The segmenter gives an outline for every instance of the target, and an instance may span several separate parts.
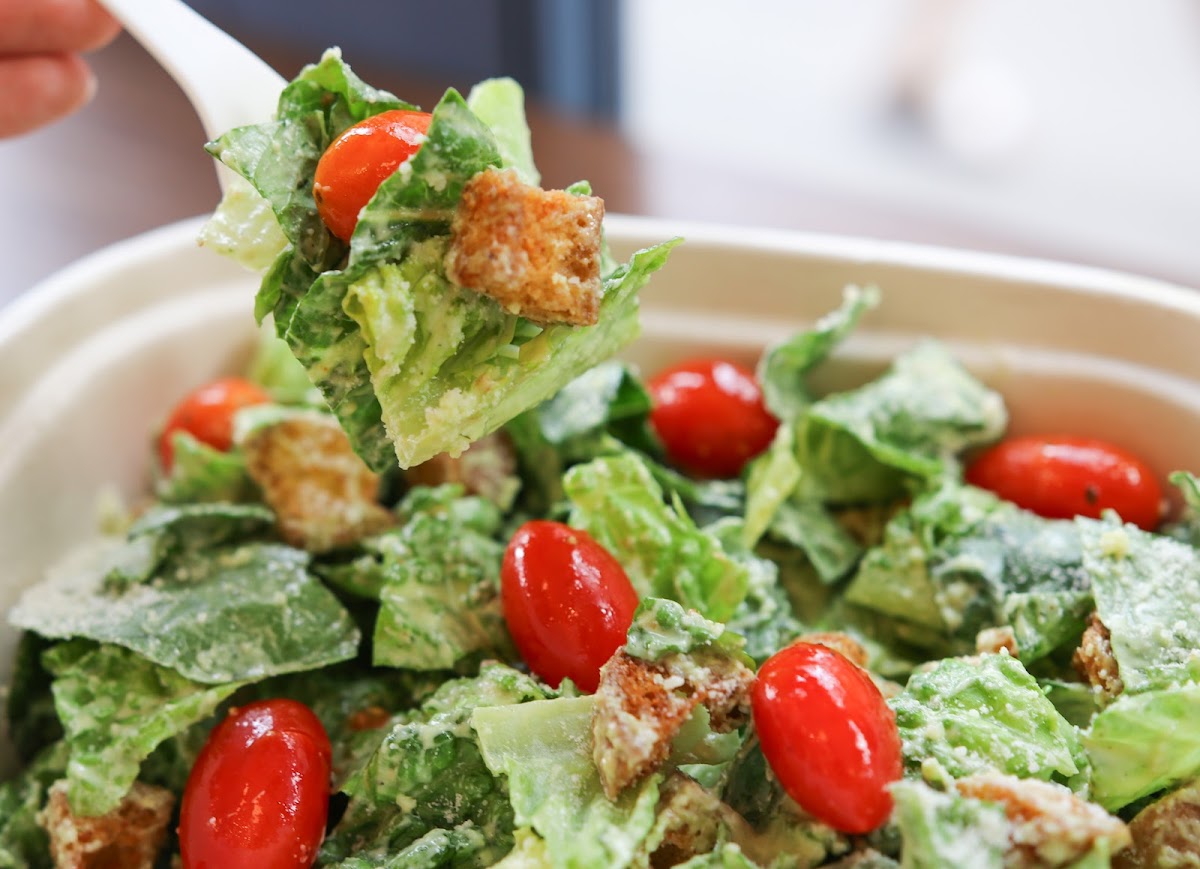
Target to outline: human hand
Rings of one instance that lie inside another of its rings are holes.
[[[81,57],[81,53],[99,48],[111,41],[119,31],[119,24],[93,0],[0,0],[0,137],[19,135],[54,121],[80,108],[89,101],[95,89],[93,74]]]

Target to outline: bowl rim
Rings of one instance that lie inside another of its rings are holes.
[[[1054,286],[1062,291],[1122,297],[1200,315],[1200,290],[1129,272],[1062,261],[867,237],[774,228],[609,213],[605,219],[605,233],[611,242],[631,248],[646,246],[664,238],[682,236],[688,246],[839,259],[844,261],[979,276],[1028,285]],[[206,215],[179,220],[122,240],[85,255],[15,297],[0,309],[0,361],[13,340],[88,290],[96,277],[153,257],[195,245]],[[239,271],[249,281],[253,273],[227,261],[233,279]],[[225,259],[213,251],[214,260]]]

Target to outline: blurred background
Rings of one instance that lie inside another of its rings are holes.
[[[511,74],[527,87],[536,156],[548,187],[587,177],[613,212],[869,236],[1056,259],[1128,270],[1200,288],[1200,6],[1192,0],[1056,0],[765,0],[736,4],[714,0],[340,0],[193,0],[193,6],[263,56],[287,78],[333,44],[367,81],[428,107],[448,84],[464,90],[486,75]],[[0,301],[9,299],[77,257],[118,239],[213,208],[218,193],[198,122],[173,82],[127,36],[92,57],[101,85],[96,101],[76,117],[26,137],[0,142],[8,202],[0,214],[5,260]]]

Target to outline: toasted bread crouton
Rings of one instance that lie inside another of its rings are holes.
[[[815,632],[802,635],[797,638],[797,642],[822,645],[840,654],[859,667],[866,669],[869,662],[869,655],[863,645],[846,633],[833,631],[826,632]]]
[[[602,199],[534,187],[521,182],[513,170],[488,169],[474,176],[465,186],[451,225],[452,241],[446,260],[446,273],[453,283],[493,297],[503,308],[537,322],[586,326],[598,323],[601,294],[600,269],[601,230],[604,208]]]
[[[1110,701],[1120,694],[1124,688],[1123,683],[1119,675],[1119,667],[1113,652],[1108,629],[1101,621],[1097,613],[1093,612],[1090,616],[1079,646],[1073,655],[1072,662],[1077,672],[1102,695],[1105,700]]]
[[[689,776],[677,771],[669,776],[661,785],[655,828],[649,839],[658,843],[650,858],[650,865],[654,867],[676,866],[699,854],[706,854],[714,849],[723,830],[729,823],[741,819],[731,808]]]
[[[976,654],[998,654],[1005,652],[1015,658],[1020,656],[1013,627],[1005,625],[981,630],[976,637]]]
[[[1066,787],[1052,782],[1019,778],[1001,773],[989,772],[965,777],[956,783],[957,791],[965,796],[1002,805],[1010,824],[1009,848],[1005,864],[1011,866],[1058,866],[1067,865],[1084,856],[1100,841],[1107,842],[1110,855],[1129,845],[1131,837],[1125,824],[1096,805],[1077,796]]]
[[[77,817],[71,812],[68,801],[66,780],[58,780],[48,790],[48,800],[37,821],[48,832],[52,858],[57,869],[151,869],[165,841],[174,805],[174,796],[166,789],[137,782],[116,808],[103,816]]]
[[[516,476],[517,462],[516,452],[509,438],[502,431],[487,435],[473,443],[458,458],[443,453],[404,471],[405,480],[410,485],[436,486],[446,484],[462,484],[467,494],[480,496],[507,510],[512,504],[520,485]]]
[[[715,654],[670,655],[657,662],[648,662],[619,650],[601,669],[593,716],[593,754],[606,794],[613,800],[628,785],[652,771],[668,757],[673,739],[698,705],[704,705],[709,712],[711,729],[723,733],[743,724],[749,717],[749,691],[755,674],[739,662]]]
[[[377,502],[379,479],[352,450],[347,436],[332,417],[316,413],[279,420],[253,431],[242,444],[249,474],[260,487],[265,501],[276,513],[279,533],[288,543],[312,552],[323,552],[352,544],[362,538],[383,530],[395,521],[393,515]]]
[[[1134,845],[1116,855],[1112,864],[1115,869],[1156,869],[1160,867],[1200,867],[1200,782],[1194,782],[1159,799],[1140,811],[1128,824]]]

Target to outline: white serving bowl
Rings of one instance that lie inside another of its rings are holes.
[[[1062,431],[1107,437],[1146,457],[1160,474],[1200,464],[1200,294],[1163,283],[1101,270],[868,240],[612,217],[607,222],[609,239],[618,255],[678,234],[688,239],[643,293],[643,336],[627,355],[647,370],[696,353],[720,353],[752,363],[761,349],[837,306],[846,283],[878,284],[884,300],[819,376],[821,386],[832,389],[862,380],[919,337],[934,336],[947,342],[970,368],[1007,397],[1014,431]],[[257,335],[251,313],[257,277],[196,244],[198,219],[169,226],[101,251],[58,274],[0,312],[0,560],[7,571],[0,588],[0,610],[7,612],[21,592],[68,550],[95,533],[100,494],[114,489],[130,501],[147,488],[150,437],[167,410],[189,387],[242,367]],[[16,633],[0,625],[0,680],[7,681]]]

